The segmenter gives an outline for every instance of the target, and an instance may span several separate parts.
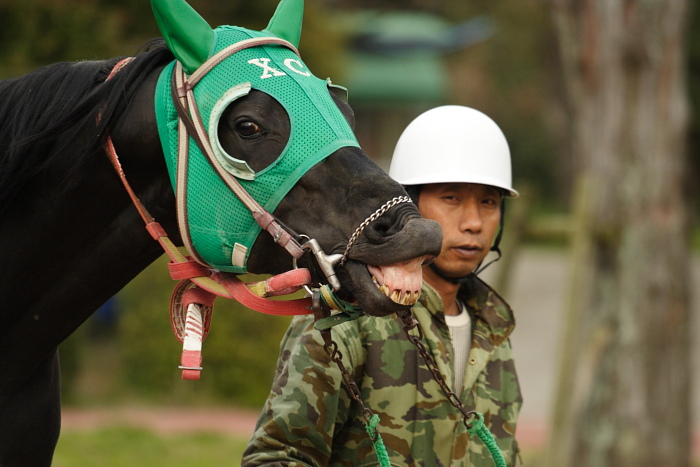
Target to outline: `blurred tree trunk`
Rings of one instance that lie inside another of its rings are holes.
[[[572,154],[578,175],[571,294],[564,338],[548,465],[573,467],[690,466],[690,443],[689,228],[687,199],[683,190],[686,166],[685,142],[688,116],[685,74],[685,35],[689,4],[688,0],[550,0],[560,52],[568,110]]]

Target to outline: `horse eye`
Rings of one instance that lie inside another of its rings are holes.
[[[261,134],[263,130],[255,123],[250,121],[246,121],[238,124],[236,128],[239,135],[243,137],[251,137],[257,134]]]

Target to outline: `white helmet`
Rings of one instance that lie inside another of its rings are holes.
[[[493,120],[481,112],[468,107],[453,105],[449,105],[431,109],[418,116],[406,127],[396,145],[389,170],[390,176],[403,185],[418,185],[436,183],[475,183],[493,186],[504,189],[509,197],[517,197],[519,193],[512,188],[510,151],[504,134]]]

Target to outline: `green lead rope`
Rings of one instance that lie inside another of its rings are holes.
[[[389,457],[385,446],[381,437],[376,431],[376,427],[379,421],[379,417],[378,414],[373,414],[365,428],[369,436],[373,443],[375,451],[380,467],[390,467]]]
[[[467,429],[468,433],[472,435],[476,434],[481,440],[487,448],[490,453],[496,467],[507,467],[501,452],[497,445],[493,436],[483,422],[483,415],[477,412],[473,412],[474,420]],[[380,467],[390,467],[389,459],[387,451],[380,434],[376,432],[376,427],[379,421],[379,415],[374,413],[365,427],[368,434],[373,443],[374,448]]]
[[[474,419],[470,426],[467,426],[467,430],[470,435],[476,434],[486,446],[490,453],[494,461],[495,467],[506,467],[506,464],[501,452],[497,445],[493,436],[483,422],[483,414],[476,412],[472,412]]]

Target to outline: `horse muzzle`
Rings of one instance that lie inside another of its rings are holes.
[[[345,272],[349,275],[352,286],[352,295],[366,314],[374,316],[385,316],[402,310],[415,304],[419,296],[422,283],[422,266],[430,262],[439,255],[442,244],[442,230],[437,222],[419,217],[412,217],[406,221],[402,228],[391,235],[382,238],[380,242],[370,242],[366,236],[354,246],[345,265]]]

